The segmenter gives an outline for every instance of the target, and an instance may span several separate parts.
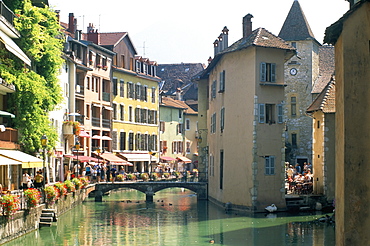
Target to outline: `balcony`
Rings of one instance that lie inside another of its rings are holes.
[[[7,127],[6,127],[4,132],[0,132],[0,148],[9,149],[20,149],[20,147],[18,143],[17,145],[18,139],[18,131],[19,130]]]
[[[84,95],[84,86],[78,85],[76,85],[76,94]]]
[[[0,13],[3,18],[5,18],[5,19],[10,25],[14,27],[14,20],[15,16],[13,12],[4,4],[2,0],[0,0],[1,1],[0,4]]]

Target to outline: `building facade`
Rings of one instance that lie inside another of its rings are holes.
[[[207,147],[200,143],[199,167],[208,171],[209,199],[223,205],[230,202],[234,208],[242,208],[251,212],[263,211],[265,207],[274,203],[277,207],[285,209],[284,175],[285,171],[284,144],[284,132],[285,126],[283,118],[284,88],[284,63],[294,55],[296,49],[263,28],[259,28],[252,31],[252,15],[248,14],[243,19],[243,37],[229,47],[227,43],[228,29],[224,28],[215,45],[215,56],[207,68],[198,76],[199,96],[199,107],[198,118],[202,139],[207,135]]]

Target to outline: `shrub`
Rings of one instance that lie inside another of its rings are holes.
[[[160,176],[156,173],[151,173],[150,176],[152,180],[157,181],[159,177]]]
[[[39,190],[34,188],[29,188],[24,191],[25,198],[27,205],[28,208],[32,208],[36,207],[39,203],[41,196],[41,194]]]

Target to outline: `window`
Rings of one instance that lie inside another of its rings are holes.
[[[186,143],[186,154],[190,154],[191,152],[191,148],[190,150],[191,144],[191,143],[192,142],[188,141]]]
[[[161,121],[160,122],[160,130],[162,133],[165,132],[165,122]]]
[[[182,109],[180,109],[178,110],[179,120],[183,119],[182,118],[183,113]]]
[[[275,124],[275,105],[273,104],[259,104],[259,123]]]
[[[128,82],[127,85],[127,97],[130,98],[134,98],[135,92],[134,88],[134,84],[132,82]]]
[[[262,62],[260,65],[260,81],[263,82],[276,82],[275,80],[275,76],[276,64],[274,63],[266,63]]]
[[[113,104],[113,120],[116,120],[117,118],[117,105],[115,104]]]
[[[296,110],[297,104],[296,106],[297,100],[295,96],[293,96],[289,99],[291,99],[291,116],[296,116]]]
[[[160,141],[160,149],[162,153],[166,153],[167,151],[167,141]]]
[[[152,92],[151,90],[152,94],[151,95],[152,103],[155,103],[156,101],[156,88],[154,87],[152,87]]]
[[[221,93],[225,91],[225,71],[224,69],[221,73],[220,71],[220,84],[219,88],[220,87],[218,92]]]
[[[125,68],[125,56],[123,55],[121,55],[121,67],[124,68]]]
[[[172,144],[172,153],[175,154],[182,154],[183,152],[183,142],[181,141],[173,141]]]
[[[135,99],[140,99],[141,97],[141,87],[140,89],[141,85],[140,84],[136,84],[135,87]]]
[[[124,97],[124,80],[122,79],[120,79],[120,97]]]
[[[220,131],[223,132],[224,130],[225,114],[225,109],[226,108],[222,107],[220,113]]]
[[[183,132],[183,124],[179,123],[177,126],[177,135],[180,134],[184,133]]]
[[[124,105],[120,105],[120,120],[123,121],[124,121]]]
[[[273,156],[265,156],[265,174],[268,175],[274,175],[275,173],[274,168],[275,170],[275,157]]]
[[[90,105],[86,105],[86,114],[87,114],[86,116],[89,120],[91,113]]]
[[[292,133],[291,135],[292,143],[292,147],[296,148],[297,146],[297,134],[296,133]]]
[[[190,130],[190,119],[186,118],[185,121],[185,130]]]
[[[141,117],[140,108],[135,108],[135,121],[136,123],[140,123],[141,121]]]
[[[211,98],[216,98],[216,85],[217,87],[216,83],[217,81],[216,80],[214,81],[213,82],[211,86]]]
[[[215,113],[211,116],[211,120],[210,131],[211,133],[215,133],[216,131],[216,113]]]
[[[132,116],[133,118],[132,110],[132,106],[129,106],[129,121],[132,122],[133,121]]]
[[[278,118],[278,123],[283,123],[283,113],[284,115],[283,110],[283,106],[282,104],[278,104],[277,106]]]
[[[126,148],[126,132],[120,132],[120,150],[125,150]]]
[[[320,121],[317,121],[317,127],[319,130],[320,126]]]
[[[129,150],[133,150],[134,137],[134,133],[132,132],[130,132],[129,135],[128,144],[129,142]]]
[[[296,42],[291,42],[291,44],[294,48],[298,48],[296,46]]]
[[[214,156],[211,154],[209,158],[210,166],[209,173],[210,171],[209,175],[211,176],[214,176]]]
[[[114,77],[113,80],[113,95],[117,96],[118,94],[117,90],[117,86],[118,82],[117,83],[117,78]]]
[[[219,179],[220,183],[220,188],[221,190],[223,189],[223,185],[224,169],[224,151],[222,150],[220,150],[220,181]]]
[[[86,77],[86,86],[89,91],[90,89],[90,77]]]

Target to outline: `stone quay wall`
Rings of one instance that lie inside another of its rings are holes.
[[[88,196],[91,191],[95,190],[95,185],[91,185],[84,189],[78,190],[72,193],[69,193],[65,196],[60,198],[55,204],[51,205],[41,204],[37,207],[26,210],[21,210],[17,212],[11,216],[0,216],[0,245],[22,236],[39,228],[39,224],[42,210],[46,208],[50,209],[54,209],[57,217],[73,208],[78,205],[82,203]]]

